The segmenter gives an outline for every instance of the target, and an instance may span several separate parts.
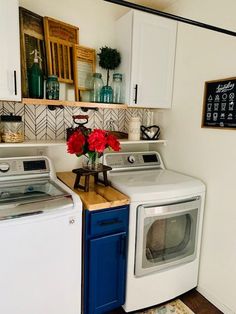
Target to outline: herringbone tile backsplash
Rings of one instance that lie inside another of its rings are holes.
[[[113,125],[113,129],[117,131],[127,132],[128,128],[128,124],[131,116],[139,116],[142,124],[145,120],[147,115],[148,109],[129,109],[127,110],[101,109],[97,111],[90,110],[86,113],[84,113],[79,107],[64,107],[64,109],[57,109],[53,111],[49,110],[47,106],[41,105],[24,105],[20,103],[10,102],[0,102],[0,115],[8,115],[11,113],[22,116],[22,120],[24,121],[25,133],[25,139],[50,140],[61,139],[61,140],[66,138],[66,129],[73,125],[72,115],[85,114],[89,115],[89,121],[87,126],[93,129],[96,128],[108,130],[111,120]]]

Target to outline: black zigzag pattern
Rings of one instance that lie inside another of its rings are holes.
[[[130,109],[126,110],[118,109],[113,110],[111,109],[99,109],[98,111],[90,110],[85,113],[78,107],[64,107],[63,109],[57,108],[53,111],[49,110],[47,106],[41,105],[24,105],[20,103],[10,102],[0,102],[0,115],[8,115],[11,113],[22,116],[25,132],[25,138],[29,140],[31,139],[44,140],[53,140],[58,139],[62,140],[66,138],[66,129],[69,127],[74,126],[72,116],[81,114],[89,116],[89,121],[87,127],[94,129],[94,128],[127,132],[130,117],[135,116],[140,117],[141,124],[145,120],[149,109]]]

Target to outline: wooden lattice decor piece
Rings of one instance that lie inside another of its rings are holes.
[[[80,92],[83,91],[89,91],[88,85],[87,87],[86,85],[86,81],[90,75],[91,78],[92,74],[96,71],[96,50],[91,48],[86,47],[77,45],[74,45],[74,76],[75,96],[75,100],[78,101],[80,100]]]
[[[75,26],[47,17],[44,17],[44,26],[45,36],[46,50],[48,65],[48,75],[57,75],[60,82],[74,84],[73,65],[73,45],[80,43],[78,40],[79,28]]]

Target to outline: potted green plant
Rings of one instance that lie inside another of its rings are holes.
[[[111,103],[113,100],[113,92],[111,86],[109,86],[110,70],[113,70],[119,66],[121,61],[121,57],[119,52],[115,49],[106,46],[101,48],[100,49],[100,53],[98,53],[99,59],[99,64],[102,68],[107,70],[107,72],[106,85],[102,88],[101,93],[101,101],[103,102],[107,102]]]

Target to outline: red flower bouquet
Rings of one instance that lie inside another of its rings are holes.
[[[71,154],[75,154],[79,157],[83,155],[87,156],[88,160],[88,165],[93,164],[97,161],[99,157],[101,157],[105,149],[107,148],[111,149],[115,151],[120,151],[120,144],[116,137],[109,132],[104,130],[96,129],[92,130],[88,129],[78,129],[71,135],[67,142],[67,152]]]

